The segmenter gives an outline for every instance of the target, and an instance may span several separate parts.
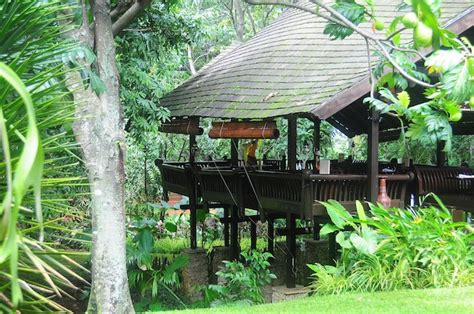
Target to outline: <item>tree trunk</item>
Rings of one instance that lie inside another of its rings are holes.
[[[89,305],[90,312],[111,313],[134,313],[128,285],[126,262],[126,250],[124,188],[124,157],[125,141],[123,113],[119,97],[119,80],[115,60],[115,50],[110,15],[109,0],[95,0],[93,6],[94,32],[92,32],[85,21],[79,30],[66,34],[90,48],[95,47],[96,57],[97,73],[106,86],[106,91],[98,95],[84,85],[78,72],[68,74],[68,85],[73,94],[76,107],[74,130],[76,138],[82,149],[90,183],[92,203],[92,287]],[[84,6],[83,11],[84,16],[87,11]]]
[[[234,13],[233,16],[233,22],[236,35],[238,41],[243,42],[245,23],[245,19],[244,12],[242,6],[242,0],[233,0]]]

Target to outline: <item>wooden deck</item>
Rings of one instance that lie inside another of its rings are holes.
[[[287,256],[287,287],[295,286],[294,278],[293,259],[296,253],[296,235],[302,232],[296,225],[296,218],[312,221],[312,228],[305,228],[304,233],[312,232],[315,240],[319,239],[319,232],[322,224],[329,221],[329,217],[321,201],[338,200],[349,212],[354,212],[356,201],[367,201],[369,193],[369,175],[360,173],[367,173],[367,164],[358,162],[351,165],[346,163],[335,165],[334,169],[337,174],[313,174],[310,170],[298,171],[284,169],[284,161],[267,161],[261,168],[271,170],[259,170],[242,166],[243,162],[237,162],[237,167],[232,167],[229,161],[212,161],[189,163],[159,162],[155,162],[161,171],[162,185],[165,193],[172,192],[188,196],[189,200],[191,233],[191,248],[197,248],[197,222],[196,213],[198,208],[224,207],[224,237],[226,246],[230,246],[233,258],[238,258],[239,254],[238,233],[238,223],[244,221],[251,221],[251,238],[252,248],[256,248],[256,220],[261,219],[268,220],[268,251],[273,252],[275,234],[286,235],[286,248],[290,251]],[[416,166],[410,169],[396,168],[395,174],[383,175],[387,182],[387,192],[392,201],[391,206],[403,208],[413,194],[417,198],[433,192],[439,194],[447,206],[474,212],[474,179],[462,179],[459,174],[474,174],[472,170],[450,167]],[[336,243],[334,233],[329,237],[329,255],[336,258]],[[286,229],[274,229],[275,218],[286,218]],[[249,217],[241,216],[246,208],[257,210],[260,215]],[[379,171],[388,165],[381,164]],[[349,174],[351,170],[359,174]]]

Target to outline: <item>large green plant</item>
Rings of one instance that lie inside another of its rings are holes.
[[[78,178],[58,177],[59,173],[68,174],[69,164],[63,162],[60,173],[57,167],[58,153],[65,156],[65,149],[70,146],[70,141],[65,136],[63,125],[71,121],[72,103],[68,99],[64,87],[64,70],[61,58],[71,50],[72,46],[60,40],[61,30],[58,24],[58,14],[67,8],[58,1],[5,1],[0,4],[0,125],[3,159],[0,165],[0,176],[5,181],[0,187],[0,194],[3,200],[0,212],[0,309],[7,311],[13,308],[37,311],[66,309],[52,298],[56,296],[70,295],[68,291],[79,289],[70,277],[89,285],[76,271],[88,271],[68,257],[68,253],[49,242],[50,238],[43,230],[63,230],[58,219],[43,222],[43,212],[60,212],[69,208],[65,198],[56,190],[73,183]]]
[[[276,277],[269,269],[270,264],[269,260],[273,256],[267,252],[252,251],[248,253],[240,253],[244,261],[224,261],[224,268],[215,274],[225,283],[217,285],[210,285],[206,292],[206,298],[212,307],[219,306],[244,304],[248,305],[264,303],[264,298],[263,287],[271,283]]]
[[[177,296],[176,291],[181,285],[181,279],[178,271],[188,263],[188,257],[184,255],[179,254],[179,248],[174,240],[171,245],[161,241],[156,241],[152,230],[156,227],[156,223],[152,220],[140,222],[136,227],[136,232],[133,237],[127,241],[127,251],[128,277],[130,286],[135,293],[132,294],[138,307],[137,311],[141,309],[143,310],[147,308],[151,310],[166,303],[164,296],[164,292],[172,297],[173,301],[179,303],[179,307],[186,307],[182,300]]]
[[[407,288],[412,289],[420,288],[465,286],[474,284],[474,248],[472,244],[474,233],[471,226],[463,222],[453,222],[450,212],[435,195],[431,195],[437,200],[437,206],[427,205],[420,208],[407,210],[398,208],[387,209],[381,206],[369,204],[370,214],[366,215],[362,203],[357,203],[357,217],[353,217],[336,201],[323,202],[333,223],[325,225],[321,231],[322,234],[337,232],[336,240],[342,249],[340,258],[335,266],[307,265],[314,271],[312,287],[317,294],[331,294],[349,291],[377,291]]]

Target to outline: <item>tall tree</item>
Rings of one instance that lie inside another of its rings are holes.
[[[236,34],[236,36],[237,40],[241,42],[244,40],[245,24],[245,17],[243,8],[243,4],[241,0],[233,0],[232,2],[233,6],[232,15],[233,19],[233,23]]]
[[[98,0],[90,1],[80,0],[82,21],[79,27],[68,32],[66,36],[82,45],[83,53],[78,53],[75,62],[81,65],[81,69],[68,75],[68,85],[73,95],[76,106],[74,129],[75,135],[82,149],[90,184],[92,203],[92,222],[93,236],[92,259],[92,286],[89,307],[92,311],[108,313],[129,313],[133,311],[128,285],[126,265],[124,187],[124,170],[125,138],[123,112],[119,95],[119,76],[116,64],[114,36],[119,34],[152,0],[117,1],[112,9],[110,0]],[[85,72],[89,80],[82,80]],[[95,56],[88,53],[93,51]]]

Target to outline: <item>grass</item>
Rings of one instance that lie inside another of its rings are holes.
[[[237,313],[242,314],[249,313],[253,314],[264,313],[300,313],[381,313],[385,314],[392,313],[474,313],[474,287],[468,287],[466,288],[452,288],[436,289],[414,290],[404,290],[388,292],[366,293],[350,293],[341,295],[321,296],[313,296],[296,300],[270,304],[248,307],[232,307],[208,309],[199,309],[174,312],[181,314],[189,313],[193,314],[206,313]]]

